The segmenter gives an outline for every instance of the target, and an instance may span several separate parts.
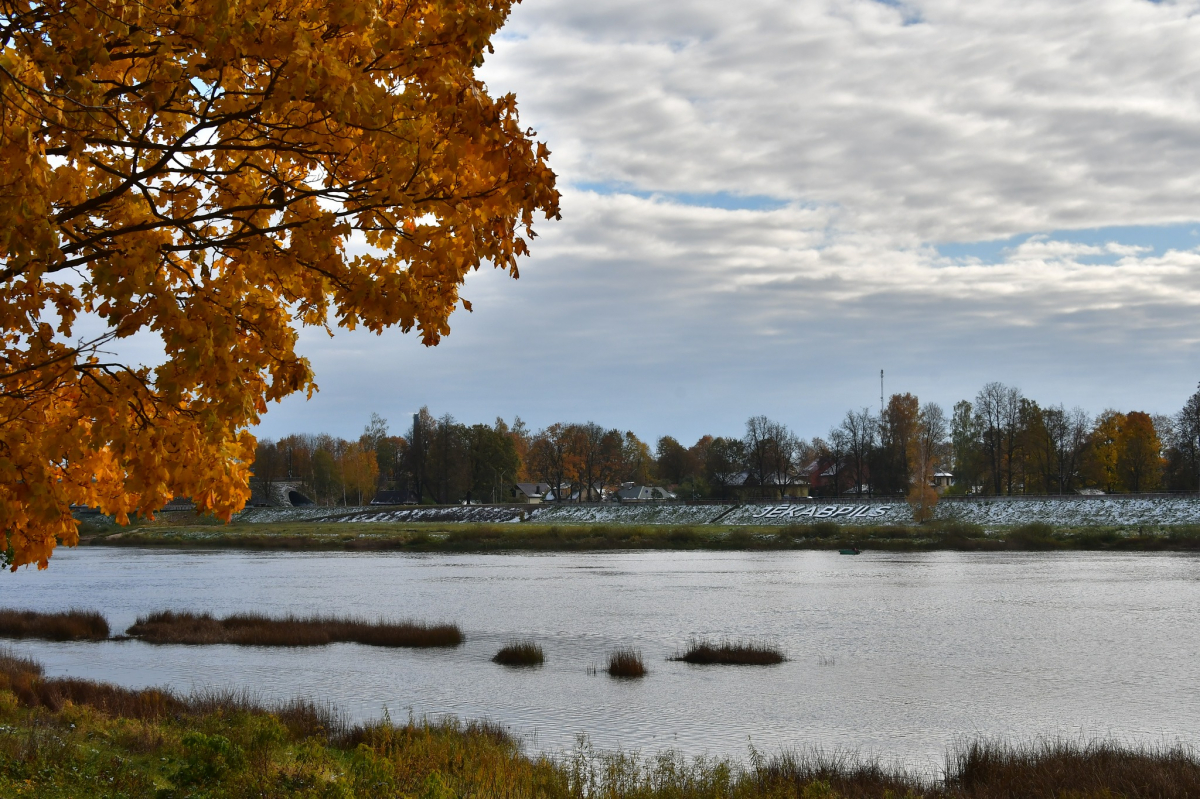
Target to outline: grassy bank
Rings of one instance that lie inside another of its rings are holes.
[[[948,754],[944,779],[933,780],[852,756],[789,754],[768,758],[752,752],[748,764],[710,758],[691,760],[669,753],[653,757],[597,752],[584,743],[556,758],[530,756],[502,728],[484,723],[379,723],[353,726],[327,708],[302,701],[271,707],[233,693],[185,697],[158,690],[129,690],[83,680],[46,679],[36,663],[0,653],[0,796],[52,799],[250,797],[354,799],[369,797],[420,797],[424,799],[511,797],[638,799],[828,799],[866,797],[901,799],[998,799],[1002,797],[1179,797],[1200,795],[1200,761],[1190,750],[1178,748],[1139,749],[1110,744],[1084,745],[1056,742],[1019,747],[981,741],[965,745]]]
[[[455,624],[431,624],[413,621],[395,622],[326,616],[297,617],[291,616],[276,618],[258,614],[234,614],[220,619],[206,613],[158,611],[139,618],[126,632],[128,636],[153,644],[280,646],[289,647],[318,646],[336,642],[350,642],[383,647],[452,647],[460,645],[464,639],[463,631]]]
[[[1200,526],[1128,527],[1051,527],[1040,523],[993,530],[956,522],[940,522],[923,525],[840,526],[831,522],[781,527],[689,525],[537,524],[353,523],[303,522],[218,525],[190,514],[162,514],[155,522],[139,521],[114,533],[112,528],[85,531],[82,538],[84,545],[191,548],[239,548],[243,549],[444,552],[646,550],[770,550],[855,548],[888,551],[983,551],[1088,550],[1115,551],[1200,551]]]

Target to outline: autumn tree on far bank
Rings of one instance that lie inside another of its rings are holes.
[[[272,400],[317,388],[308,363],[295,348],[299,326],[417,330],[427,346],[449,333],[465,274],[486,262],[517,276],[517,257],[526,254],[535,215],[557,217],[558,201],[546,148],[520,126],[514,96],[492,97],[475,73],[510,10],[510,0],[433,0],[417,5],[399,0],[145,0],[136,4],[117,0],[0,0],[0,538],[9,565],[46,564],[56,543],[78,540],[70,505],[92,505],[124,522],[129,514],[154,512],[175,495],[191,495],[199,508],[227,519],[246,502],[255,442],[249,431]],[[159,337],[165,357],[154,369],[108,354],[138,332]],[[331,468],[322,455],[313,475]],[[357,235],[367,248],[346,246]]]

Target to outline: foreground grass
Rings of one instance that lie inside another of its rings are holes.
[[[239,548],[244,549],[445,552],[639,550],[836,550],[846,548],[882,551],[1023,551],[1056,550],[1141,551],[1200,551],[1200,526],[1126,527],[1053,527],[1039,523],[987,531],[976,525],[945,521],[921,525],[840,526],[834,523],[767,527],[697,525],[533,524],[357,523],[303,522],[217,525],[192,513],[163,513],[154,522],[140,521],[116,532],[111,527],[83,532],[83,543],[92,545],[189,548]]]
[[[1200,796],[1200,761],[1191,750],[1177,747],[1138,749],[1103,743],[1086,745],[1052,741],[1018,748],[994,742],[969,743],[948,754],[944,779],[931,780],[849,755],[788,754],[767,758],[752,750],[749,765],[713,758],[688,759],[670,752],[646,759],[633,754],[595,752],[585,741],[557,758],[530,756],[503,729],[484,723],[389,721],[353,727],[327,708],[304,701],[269,707],[233,693],[182,697],[168,691],[124,689],[88,681],[44,678],[37,663],[0,653],[0,796],[63,799],[250,797],[354,799],[361,797],[604,799],[834,799],[856,797],[903,799],[994,799],[1033,796],[1081,799]]]
[[[219,619],[207,613],[177,612],[166,610],[140,616],[125,634],[148,643],[197,645],[228,644],[252,646],[318,646],[336,642],[348,642],[387,647],[453,647],[464,642],[463,631],[455,624],[432,624],[412,621],[396,622],[327,616],[300,617],[291,615],[277,618],[255,613],[236,614]]]

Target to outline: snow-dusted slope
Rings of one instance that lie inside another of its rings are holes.
[[[795,525],[827,521],[845,525],[910,523],[912,514],[905,502],[877,500],[835,503],[818,501],[733,506],[665,503],[623,504],[575,504],[528,506],[381,507],[349,508],[252,508],[239,515],[238,520],[245,523],[328,521],[333,522],[426,522],[459,523],[533,522],[546,524]],[[942,501],[934,512],[938,519],[957,519],[990,528],[1039,522],[1056,525],[1161,525],[1200,524],[1200,496],[1112,497],[1029,499],[1018,497]]]
[[[427,507],[383,506],[379,507],[344,507],[258,508],[248,509],[237,517],[237,521],[246,523],[302,522],[313,521],[371,523],[390,522],[394,523],[415,522],[505,522],[520,521],[530,509],[517,506],[473,506]]]

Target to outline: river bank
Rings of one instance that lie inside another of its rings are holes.
[[[1185,797],[1200,793],[1200,759],[1186,746],[1130,747],[1112,742],[1045,741],[1015,746],[995,741],[969,741],[948,752],[941,778],[905,772],[853,754],[798,752],[764,755],[751,748],[748,764],[725,758],[686,758],[670,751],[646,758],[636,753],[595,751],[584,739],[572,751],[531,757],[505,729],[495,724],[414,720],[396,724],[389,718],[353,726],[330,707],[308,700],[268,706],[235,691],[182,696],[160,689],[133,690],[81,679],[46,678],[36,661],[0,652],[0,795],[82,799],[138,796],[172,799],[191,797],[357,797],[418,796],[427,799],[449,799],[460,796],[636,799],[722,797],[733,799],[839,799],[843,797],[904,797],[908,799],[987,799],[1016,796],[1127,797]]]
[[[691,550],[744,551],[853,549],[898,552],[947,551],[973,552],[1078,550],[1083,551],[1200,551],[1200,525],[1054,526],[1038,523],[992,528],[951,520],[919,525],[844,525],[832,522],[778,526],[725,525],[484,523],[307,521],[220,524],[191,514],[163,514],[155,521],[137,520],[127,528],[85,528],[81,533],[82,546],[313,551],[486,552],[566,552],[620,550]]]

